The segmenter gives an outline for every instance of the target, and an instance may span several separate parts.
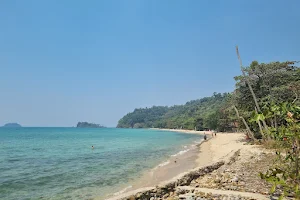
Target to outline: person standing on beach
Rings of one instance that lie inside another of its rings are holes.
[[[207,138],[206,134],[204,132],[204,140],[208,139]]]

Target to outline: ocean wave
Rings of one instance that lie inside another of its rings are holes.
[[[200,144],[205,140],[203,139],[199,140],[193,142],[196,144]]]
[[[152,169],[155,170],[160,167],[162,167],[169,164],[171,162],[168,160],[166,161],[162,163],[161,163],[154,168]]]
[[[133,187],[130,185],[129,186],[125,188],[120,191],[113,194],[115,196],[117,196],[125,192],[129,189]]]
[[[173,155],[170,155],[173,157],[181,155],[189,151],[191,149],[184,149],[186,150],[182,150],[177,153]]]
[[[170,161],[165,161],[167,162],[164,162],[158,165],[158,167],[162,167],[170,163]]]

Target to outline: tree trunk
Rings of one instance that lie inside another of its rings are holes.
[[[263,138],[265,138],[265,135],[263,131],[262,126],[259,120],[258,119],[258,123],[257,121],[260,131],[260,132]],[[257,115],[258,113],[256,107],[255,106],[255,111]]]
[[[259,105],[255,94],[248,78],[245,73],[243,69],[242,60],[241,60],[238,48],[238,46],[236,46],[236,51],[238,59],[240,63],[240,67],[243,75],[245,79],[251,93],[254,101],[255,103],[255,105],[259,113],[262,113]],[[267,133],[269,132],[268,127],[265,121],[266,120],[262,120],[263,125]]]
[[[238,111],[236,107],[233,105],[233,107],[236,113],[237,117],[241,119],[243,122],[247,130],[248,134],[248,137],[250,134],[250,138],[254,140],[255,140],[254,135],[250,129],[245,119],[243,118],[245,117],[240,116]]]
[[[275,127],[274,122],[272,118],[270,118],[270,122],[273,129]]]
[[[293,91],[295,95],[295,98],[292,103],[293,104],[297,101],[298,97],[298,94],[297,93]]]
[[[277,118],[275,114],[274,119],[275,123],[274,121],[276,132],[277,130]]]

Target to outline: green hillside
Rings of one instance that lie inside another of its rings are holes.
[[[255,136],[261,136],[261,132],[259,126],[253,118],[256,111],[254,110],[257,106],[254,101],[249,85],[250,84],[256,97],[257,104],[261,107],[259,112],[266,115],[269,113],[269,107],[273,105],[278,105],[284,102],[294,104],[299,106],[300,94],[300,68],[295,65],[299,62],[290,62],[292,61],[282,62],[259,63],[254,61],[248,66],[242,68],[243,75],[235,76],[236,85],[235,90],[231,93],[214,93],[213,96],[187,102],[185,105],[176,105],[171,107],[161,106],[155,106],[151,108],[143,108],[137,109],[120,119],[117,127],[124,128],[172,128],[195,129],[199,130],[210,129],[221,131],[229,131],[237,128],[248,131],[252,130]],[[278,126],[283,120],[277,118],[264,120],[264,126],[268,125],[274,127]]]
[[[212,129],[217,127],[216,126],[219,121],[219,115],[215,114],[218,113],[227,100],[230,95],[227,93],[222,94],[218,93],[214,93],[214,95],[210,97],[205,97],[201,99],[190,101],[183,105],[177,105],[169,107],[165,106],[154,106],[150,108],[143,108],[135,109],[133,112],[129,113],[119,120],[117,127],[121,128],[173,128],[194,129],[201,130],[208,128]]]

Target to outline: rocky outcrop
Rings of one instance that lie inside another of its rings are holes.
[[[229,162],[213,172],[202,177],[192,181],[191,186],[202,188],[208,188],[213,189],[234,191],[247,192],[265,195],[268,195],[269,193],[270,184],[263,180],[259,176],[259,172],[264,172],[269,169],[270,163],[272,163],[276,156],[272,154],[266,154],[262,152],[256,153],[247,152],[245,150],[241,151],[237,151],[230,159]]]
[[[265,153],[260,151],[249,151],[249,149],[235,151],[229,159],[225,162],[221,161],[214,164],[191,171],[175,181],[170,182],[167,184],[154,188],[145,189],[144,191],[138,192],[131,196],[120,198],[122,200],[214,200],[224,200],[222,199],[234,200],[238,199],[243,200],[257,199],[264,200],[270,199],[268,190],[269,186],[266,182],[260,179],[256,171],[263,171],[267,169],[272,158],[272,155],[269,155],[267,160]]]
[[[79,128],[104,128],[104,126],[97,124],[85,122],[78,122],[76,127]]]
[[[13,127],[11,128],[18,127],[23,127],[19,124],[17,123],[8,123],[3,126],[4,127]]]
[[[205,175],[206,174],[210,173],[225,164],[224,160],[211,165],[189,172],[180,178],[163,186],[157,187],[154,189],[138,193],[129,197],[124,198],[121,200],[152,200],[156,199],[163,198],[165,199],[174,194],[178,195],[183,194],[185,194],[185,191],[183,190],[178,189],[178,186],[183,186],[190,185],[191,181]]]

